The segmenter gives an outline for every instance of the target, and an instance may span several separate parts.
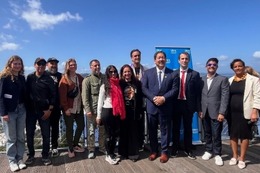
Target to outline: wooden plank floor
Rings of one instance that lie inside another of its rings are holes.
[[[68,158],[67,153],[65,150],[62,151],[60,157],[52,159],[53,164],[48,166],[44,166],[41,162],[40,151],[36,153],[36,162],[31,166],[24,170],[18,172],[25,173],[35,173],[33,172],[42,173],[84,173],[137,173],[197,173],[229,173],[234,172],[253,173],[260,172],[260,144],[259,139],[254,144],[250,146],[248,151],[246,160],[247,168],[241,171],[237,166],[229,166],[228,163],[230,159],[231,155],[231,151],[228,140],[223,141],[223,154],[224,166],[219,167],[215,165],[213,158],[208,161],[201,160],[201,157],[204,151],[204,147],[202,145],[196,146],[196,150],[194,150],[194,154],[197,156],[197,160],[191,160],[187,158],[180,151],[180,156],[177,158],[170,158],[168,162],[164,164],[159,162],[159,158],[154,161],[149,161],[147,158],[150,152],[146,151],[141,152],[141,158],[135,163],[129,160],[123,160],[117,165],[111,165],[105,161],[103,155],[99,155],[94,159],[87,159],[87,152],[83,153],[77,153],[75,158],[72,159]],[[9,169],[7,158],[5,154],[0,154],[0,173],[6,173],[11,172]],[[24,159],[27,159],[26,155]]]

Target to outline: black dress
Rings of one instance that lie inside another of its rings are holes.
[[[140,112],[142,108],[142,96],[141,85],[140,81],[130,82],[126,82],[122,80],[121,79],[120,84],[124,97],[126,113],[126,119],[120,121],[120,134],[118,152],[122,157],[128,158],[132,160],[137,160],[139,157],[139,149],[138,134],[138,130],[137,125],[140,118]]]
[[[243,108],[243,102],[245,86],[245,81],[247,80],[241,80],[243,81],[238,81],[240,82],[233,81],[230,87],[230,109],[231,119],[230,124],[231,122],[230,133],[230,138],[245,139],[250,139],[252,138],[252,134],[251,131],[252,125],[250,124],[248,124],[249,119],[245,119],[244,117]]]

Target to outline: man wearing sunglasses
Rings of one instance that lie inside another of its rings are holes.
[[[218,58],[209,58],[206,64],[207,75],[202,77],[202,84],[201,105],[201,109],[199,113],[199,117],[202,118],[203,126],[204,130],[205,148],[206,151],[202,157],[203,160],[208,160],[214,155],[216,165],[221,166],[223,165],[223,161],[221,157],[222,144],[221,139],[221,133],[222,131],[224,118],[227,111],[229,99],[229,85],[228,78],[217,74],[218,64]]]
[[[49,118],[53,109],[55,102],[56,95],[55,88],[53,80],[50,76],[45,70],[46,66],[46,60],[42,58],[37,58],[34,64],[35,70],[36,71],[28,75],[26,83],[27,99],[27,105],[26,128],[26,132],[28,151],[28,159],[26,160],[26,164],[29,165],[33,163],[35,159],[34,141],[34,137],[36,126],[36,122],[38,121],[41,130],[42,138],[42,161],[45,166],[51,164],[51,160],[49,159],[50,139],[50,122]]]

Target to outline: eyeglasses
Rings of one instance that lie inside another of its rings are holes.
[[[38,66],[45,66],[47,64],[44,62],[40,62],[36,63]]]
[[[112,70],[108,72],[111,74],[116,74],[118,72],[114,70]]]
[[[211,63],[207,64],[208,67],[212,66],[217,67],[217,64],[212,64]]]
[[[140,57],[140,55],[134,55],[134,57]]]

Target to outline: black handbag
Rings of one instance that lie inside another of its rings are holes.
[[[68,92],[67,95],[69,98],[74,98],[79,94],[79,90],[78,86],[75,86],[74,89]]]

